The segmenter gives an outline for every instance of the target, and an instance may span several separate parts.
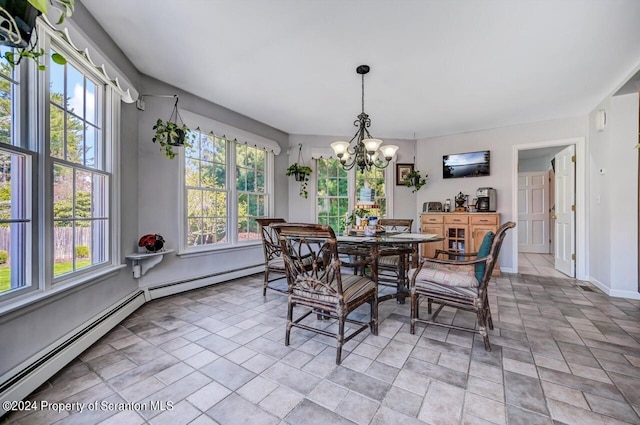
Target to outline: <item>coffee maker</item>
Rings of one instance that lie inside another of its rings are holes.
[[[484,187],[482,188],[478,188],[476,192],[477,201],[476,208],[477,212],[496,212],[497,208],[497,190],[489,187]]]

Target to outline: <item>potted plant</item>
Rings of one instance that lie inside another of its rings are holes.
[[[176,156],[177,152],[173,149],[185,145],[189,147],[191,146],[189,133],[190,129],[183,123],[178,111],[178,98],[176,95],[176,101],[169,120],[165,121],[159,118],[153,128],[155,131],[155,135],[152,140],[154,143],[157,142],[161,145],[161,151],[167,158],[172,159]]]
[[[309,175],[313,172],[311,168],[302,164],[295,163],[288,167],[286,174],[288,176],[294,175],[295,180],[301,182],[299,194],[306,199],[308,195],[307,187],[309,179]]]
[[[13,68],[25,58],[33,60],[37,65],[39,70],[44,70],[45,66],[39,63],[39,57],[45,54],[44,48],[36,49],[37,41],[37,33],[34,41],[32,35],[37,18],[40,14],[49,15],[48,3],[61,12],[57,24],[61,24],[66,17],[70,17],[74,13],[75,0],[28,0],[27,2],[14,0],[6,2],[4,7],[0,7],[0,14],[8,25],[3,26],[2,35],[6,40],[4,44],[17,49],[13,51],[8,51],[4,53],[3,57],[9,64]],[[52,53],[51,57],[53,61],[59,64],[66,64],[66,59],[58,53]]]
[[[421,187],[425,185],[428,178],[428,174],[423,177],[421,176],[419,171],[413,170],[406,174],[404,178],[404,185],[410,188],[413,187],[412,193],[417,192]]]

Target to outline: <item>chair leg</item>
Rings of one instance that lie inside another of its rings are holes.
[[[427,300],[427,310],[428,314],[431,314],[432,312],[432,300],[433,299],[429,298]]]
[[[341,361],[342,347],[344,343],[344,333],[346,314],[341,314],[339,318],[338,328],[337,342],[336,365],[340,365]]]
[[[288,304],[287,319],[286,330],[285,341],[285,345],[288,346],[290,342],[290,336],[292,325],[293,319],[292,321],[293,315],[293,304],[290,300]]]
[[[490,352],[492,349],[489,340],[489,336],[487,330],[487,317],[484,309],[480,305],[477,311],[477,317],[479,332],[482,337],[483,337],[485,350]]]
[[[378,335],[378,305],[377,296],[370,301],[370,306],[371,308],[370,313],[371,317],[370,326],[371,333],[374,335]]]
[[[266,293],[268,285],[268,276],[269,274],[268,269],[265,269],[264,275],[263,290],[263,296],[266,296]]]
[[[493,330],[494,328],[491,312],[488,300],[486,297],[484,305],[486,317],[487,317],[487,322],[490,330]]]
[[[416,321],[418,317],[418,300],[419,296],[415,291],[411,291],[410,299],[411,304],[410,327],[410,334],[415,334],[415,329]]]

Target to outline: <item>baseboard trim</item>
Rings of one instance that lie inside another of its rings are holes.
[[[148,301],[208,286],[215,284],[264,272],[264,264],[261,264],[207,275],[195,278],[152,287],[144,288],[146,301]]]
[[[592,277],[589,277],[588,281],[594,285],[606,294],[612,297],[617,297],[629,299],[633,299],[637,300],[640,299],[640,294],[636,291],[617,290],[609,287],[596,279]]]
[[[145,303],[143,291],[137,290],[131,294],[103,311],[13,369],[0,378],[0,401],[13,401],[22,400],[83,352]],[[5,409],[0,406],[0,417],[7,413]]]

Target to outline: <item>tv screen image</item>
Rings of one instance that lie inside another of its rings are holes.
[[[443,178],[473,177],[486,176],[490,176],[490,151],[482,151],[456,154],[444,155],[443,158]]]

